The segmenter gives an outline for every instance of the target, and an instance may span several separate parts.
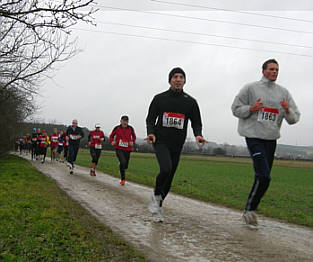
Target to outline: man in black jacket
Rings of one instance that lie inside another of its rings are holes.
[[[76,119],[74,119],[71,126],[69,126],[66,132],[66,139],[69,143],[68,150],[68,165],[70,170],[70,174],[73,174],[74,164],[74,163],[76,160],[77,155],[79,147],[80,141],[80,139],[84,137],[83,129],[77,126],[78,122]]]
[[[188,121],[190,119],[196,141],[198,145],[203,144],[207,141],[202,136],[202,125],[199,107],[196,100],[183,91],[183,87],[185,83],[185,72],[180,68],[173,68],[169,74],[170,89],[155,96],[150,105],[148,115],[146,119],[147,131],[147,142],[153,145],[160,168],[160,172],[157,177],[154,191],[151,202],[149,205],[149,210],[152,214],[154,221],[163,222],[162,209],[162,203],[169,192],[174,175],[179,162],[181,151],[186,138]]]

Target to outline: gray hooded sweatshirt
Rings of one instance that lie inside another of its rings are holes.
[[[235,98],[231,108],[234,116],[239,117],[238,127],[238,131],[241,136],[252,138],[258,138],[268,140],[277,140],[280,136],[280,130],[283,118],[285,118],[288,124],[294,124],[298,122],[300,117],[300,113],[295,103],[288,90],[272,81],[269,80],[263,76],[261,80],[248,84],[243,87]],[[250,112],[249,108],[254,105],[258,98],[263,104],[264,108],[257,112]],[[289,115],[285,112],[280,103],[285,98],[289,105]]]

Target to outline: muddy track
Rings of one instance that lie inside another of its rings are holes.
[[[127,182],[125,186],[120,186],[117,179],[97,171],[97,177],[90,177],[88,168],[78,167],[73,175],[69,175],[68,170],[64,164],[48,162],[44,164],[31,161],[38,170],[50,177],[70,196],[77,201],[95,216],[137,249],[146,255],[148,259],[159,262],[168,261],[172,262],[181,261],[195,262],[200,261],[224,262],[229,261],[233,262],[254,261],[262,262],[313,261],[313,229],[284,223],[268,218],[260,217],[258,230],[252,229],[244,225],[241,219],[241,212],[171,194],[166,199],[163,210],[165,219],[165,223],[153,223],[147,209],[152,192],[151,188]]]

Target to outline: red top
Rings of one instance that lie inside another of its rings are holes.
[[[90,131],[88,138],[89,141],[91,142],[90,147],[95,147],[97,149],[102,149],[101,138],[104,138],[104,134],[101,130],[97,132],[96,130],[92,130],[94,131]]]
[[[40,143],[40,147],[47,147],[47,146],[49,142],[48,137],[43,135],[40,135],[38,138],[38,139]]]
[[[115,147],[117,149],[128,151],[132,151],[132,146],[130,145],[130,141],[131,142],[135,143],[136,137],[134,130],[131,126],[128,125],[126,128],[124,128],[120,125],[114,128],[109,138],[111,143],[113,142],[113,140],[116,142]]]
[[[54,134],[50,134],[49,139],[50,137],[50,144],[51,142],[50,146],[53,147],[54,147],[58,146],[58,142],[59,136],[60,135],[56,134],[52,133]]]

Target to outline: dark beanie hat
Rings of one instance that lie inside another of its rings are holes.
[[[177,67],[175,68],[174,68],[170,71],[169,76],[169,80],[168,80],[170,83],[172,76],[173,78],[174,74],[178,73],[183,74],[185,81],[186,83],[186,76],[184,71],[182,71],[184,70],[178,67]]]

